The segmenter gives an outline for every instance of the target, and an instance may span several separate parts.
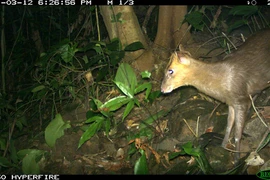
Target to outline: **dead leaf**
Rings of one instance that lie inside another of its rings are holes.
[[[213,128],[215,127],[212,126],[210,127],[208,127],[205,132],[205,133],[209,132],[213,132]]]
[[[156,131],[161,134],[165,134],[163,133],[166,132],[168,128],[167,125],[168,127],[168,120],[163,120],[161,123],[156,126]]]
[[[259,111],[262,115],[264,118],[270,118],[270,106],[264,106],[262,110]]]
[[[195,163],[195,159],[192,155],[189,161],[187,161],[187,163],[189,166]]]
[[[123,148],[119,148],[117,151],[116,155],[116,159],[119,160],[124,159],[124,153],[125,155]]]
[[[91,71],[88,71],[85,75],[85,77],[89,84],[93,84],[94,81]]]
[[[264,164],[264,159],[261,158],[257,152],[251,152],[247,159],[245,161],[247,165],[254,166],[258,166]]]

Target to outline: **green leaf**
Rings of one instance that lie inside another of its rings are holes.
[[[143,129],[139,131],[139,136],[142,137],[147,137],[148,140],[149,138],[149,140],[154,138],[155,131],[154,133],[152,128],[149,128],[152,127],[151,125],[150,127],[146,128]]]
[[[94,111],[97,111],[98,110],[97,105],[94,100],[95,99],[91,99],[89,102],[90,109]],[[100,102],[100,106],[99,107],[103,104]]]
[[[89,62],[88,58],[85,54],[82,59],[83,60],[85,64],[89,63]]]
[[[142,79],[143,78],[150,78],[151,76],[151,72],[148,71],[145,71],[141,72]]]
[[[96,121],[101,121],[105,120],[105,118],[101,116],[96,116],[89,118],[84,122],[87,123],[92,123]]]
[[[180,152],[175,152],[169,153],[169,160],[172,160],[177,157],[182,155],[186,155],[186,152],[184,151],[178,151]]]
[[[30,92],[34,93],[41,90],[45,88],[45,86],[44,85],[40,85],[36,87]]]
[[[88,69],[92,67],[96,64],[100,62],[98,61],[100,61],[105,57],[101,54],[97,54],[95,55],[94,55],[90,57],[87,58],[89,58],[88,63],[87,62],[84,66],[84,69]]]
[[[97,54],[102,54],[103,51],[101,45],[99,44],[94,44],[96,45],[92,48],[96,51]]]
[[[3,167],[12,167],[13,165],[11,162],[10,163],[8,159],[4,157],[0,157],[0,166]]]
[[[91,109],[90,110],[86,112],[86,118],[88,119],[95,116],[100,114],[100,112],[95,111]]]
[[[36,157],[35,154],[29,154],[25,156],[22,161],[22,170],[24,174],[39,174],[40,172],[39,166],[37,162],[35,160]]]
[[[20,131],[22,130],[23,126],[21,122],[20,121],[16,121],[16,127],[18,127]]]
[[[117,64],[122,60],[125,55],[125,52],[123,51],[112,51],[109,55],[110,60],[110,64],[113,66],[119,65]]]
[[[144,150],[140,150],[141,156],[136,162],[135,165],[134,170],[134,174],[136,175],[149,174],[148,168],[147,165],[147,161],[146,156]]]
[[[203,30],[204,23],[203,22],[203,14],[201,12],[197,11],[194,11],[189,14],[186,14],[185,17],[185,21],[186,21],[190,24],[196,29],[199,30]]]
[[[16,149],[14,144],[15,144],[14,140],[12,138],[10,141],[9,150],[10,153],[9,157],[13,163],[17,164],[18,162],[17,150]]]
[[[181,146],[186,153],[190,155],[190,153],[192,150],[192,143],[190,141]]]
[[[242,5],[244,6],[235,6],[230,10],[229,14],[232,15],[246,16],[250,16],[256,14],[258,11],[258,6],[248,6]]]
[[[77,98],[76,93],[73,87],[72,86],[68,86],[68,90],[70,94],[71,94],[73,98],[76,98],[76,96]]]
[[[247,25],[248,23],[248,21],[244,19],[236,21],[231,25],[229,26],[227,31],[228,31],[229,34],[231,31],[244,25]]]
[[[148,100],[151,102],[149,103],[153,103],[155,99],[161,96],[162,94],[160,90],[156,90],[158,91],[151,92],[148,97]]]
[[[107,111],[114,111],[118,109],[129,102],[130,100],[131,99],[125,96],[118,96],[116,97],[115,97],[111,99],[106,102],[101,106],[100,107],[101,112],[102,114],[102,109],[105,109]]]
[[[160,111],[146,119],[147,120],[143,120],[139,125],[139,128],[140,136],[145,136],[149,138],[150,140],[153,136],[153,130],[149,127],[152,127],[153,122],[159,118],[164,116],[168,114],[169,111],[162,110]]]
[[[123,23],[126,21],[123,21],[121,17],[122,15],[122,13],[120,12],[115,15],[113,15],[111,16],[111,20],[112,24],[114,22],[118,22]]]
[[[262,142],[261,144],[260,142],[260,146],[257,148],[257,152],[258,152],[262,149],[268,144],[269,144],[270,140],[270,134],[269,132],[267,137],[265,137],[265,138]]]
[[[130,98],[133,98],[134,96],[134,90],[131,90],[130,87],[126,86],[128,85],[121,83],[123,82],[116,82],[118,81],[114,82],[117,86],[124,94]]]
[[[0,137],[0,150],[4,151],[6,147],[6,140],[4,138]]]
[[[111,128],[111,121],[108,119],[106,119],[105,122],[105,129],[106,135],[108,135]]]
[[[138,107],[140,107],[140,104],[137,98],[133,98],[133,100]]]
[[[84,132],[80,139],[79,143],[78,148],[80,148],[82,144],[83,144],[88,140],[100,129],[101,125],[103,122],[103,120],[99,121],[97,121],[91,124],[88,129]]]
[[[150,93],[152,88],[152,84],[150,82],[142,84],[135,88],[134,93],[136,94],[140,92],[141,92],[146,89],[146,92],[145,99],[147,99]]]
[[[24,116],[20,114],[18,114],[18,118],[16,122],[16,127],[18,127],[21,132],[22,129],[24,124],[26,127],[27,123],[25,116]]]
[[[24,174],[39,174],[40,172],[38,163],[40,159],[46,152],[46,151],[35,149],[22,149],[24,150],[20,150],[17,154],[20,159],[22,159],[22,170]]]
[[[139,128],[140,130],[147,127],[147,124],[150,125],[156,120],[161,117],[163,117],[168,114],[169,111],[162,110],[160,111],[146,119],[146,120],[143,121],[143,123],[140,123]]]
[[[189,155],[194,157],[199,166],[199,167],[203,172],[205,174],[213,174],[213,170],[206,157],[204,153],[202,148],[198,147],[193,147],[192,143],[191,142],[187,142],[187,143],[181,146],[184,151],[185,152]]]
[[[17,152],[17,154],[19,159],[21,160],[28,154],[32,154],[30,153],[35,154],[40,154],[45,152],[37,149],[23,149]]]
[[[203,152],[202,151],[200,148],[197,148],[193,147],[192,143],[191,142],[187,142],[187,143],[182,146],[182,147],[187,154],[195,157],[200,157]]]
[[[127,51],[136,51],[140,49],[144,49],[144,47],[142,43],[138,41],[133,43],[132,43],[126,46],[124,50]]]
[[[135,103],[135,102],[131,100],[132,101],[128,101],[130,102],[128,103],[123,114],[122,120],[124,120],[126,117],[130,112],[133,108]]]
[[[96,78],[96,82],[100,82],[102,80],[108,75],[109,71],[109,66],[104,64],[104,65],[100,70],[99,68],[98,74]]]
[[[137,85],[137,80],[136,75],[133,70],[131,66],[130,65],[126,63],[121,63],[117,70],[117,72],[115,78],[115,82],[120,82],[124,84],[125,86],[129,87],[130,91],[130,92],[134,92],[134,90]]]
[[[93,100],[97,107],[98,108],[94,110],[96,110],[100,108],[103,104],[100,100],[96,99],[93,99]]]
[[[63,121],[62,116],[60,114],[56,114],[56,115],[55,119],[52,120],[46,128],[45,131],[45,138],[46,142],[50,147],[54,147],[55,143],[57,139],[64,135],[64,130],[71,127],[69,121],[68,123]]]
[[[42,99],[43,98],[47,95],[48,91],[48,89],[46,88],[44,89],[43,89],[36,93],[38,94],[36,96],[38,100]]]
[[[74,44],[72,47],[71,44],[72,43],[67,43],[67,44],[62,45],[59,50],[60,50],[61,58],[67,63],[72,61],[75,54],[78,50],[76,47],[78,45]]]
[[[113,38],[115,39],[112,39],[110,43],[106,45],[107,49],[111,51],[117,51],[122,49],[121,46],[121,44],[118,38]]]

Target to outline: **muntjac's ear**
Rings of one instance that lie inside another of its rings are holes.
[[[189,55],[191,58],[191,56],[190,52],[186,51],[181,43],[180,45],[179,43],[179,51],[180,53]]]
[[[179,44],[179,50],[180,52],[185,51],[183,45],[181,44]]]
[[[185,56],[181,53],[177,53],[178,61],[180,63],[184,65],[190,65],[190,59],[186,56]]]

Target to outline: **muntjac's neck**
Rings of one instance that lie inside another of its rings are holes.
[[[193,61],[191,65],[193,69],[193,74],[191,74],[191,78],[189,79],[188,84],[195,87],[200,91],[211,96],[220,100],[220,99],[216,94],[217,91],[221,91],[224,87],[224,81],[225,77],[230,78],[227,70],[229,67],[226,68],[226,64],[222,63],[208,63],[200,61]]]

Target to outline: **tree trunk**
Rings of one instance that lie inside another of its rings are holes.
[[[146,49],[148,49],[148,45],[142,31],[132,6],[100,6],[100,11],[105,23],[110,39],[119,38],[123,48],[132,43],[138,41],[140,41]],[[124,61],[131,63],[139,57],[146,50],[137,50],[139,51],[131,52],[127,52]],[[113,17],[114,19],[111,18]]]
[[[38,31],[36,27],[35,29],[35,25],[31,22],[30,21],[30,25],[32,32],[31,36],[36,46],[37,52],[38,50],[38,54],[40,54],[44,52],[44,49],[42,41],[40,36],[39,29]],[[30,9],[31,8],[27,8],[28,12],[29,13],[31,17],[33,17],[32,13]]]
[[[190,37],[190,34],[188,30],[188,25],[182,23],[187,12],[187,6],[159,6],[159,12],[158,29],[154,44],[150,49],[149,44],[148,46],[146,39],[143,34],[132,6],[100,6],[100,10],[102,15],[108,32],[111,39],[118,37],[122,43],[123,47],[136,41],[140,41],[144,46],[146,50],[140,50],[133,53],[128,53],[124,60],[130,63],[134,68],[140,72],[146,70],[152,71],[155,70],[155,63],[160,64],[162,60],[168,59],[169,56],[172,50],[175,50],[179,45],[179,43],[184,44],[187,42]],[[116,22],[110,17],[119,17]]]
[[[182,23],[187,12],[187,6],[159,6],[159,12],[158,29],[156,37],[153,46],[146,51],[138,60],[133,63],[136,68],[140,70],[145,70],[156,71],[157,77],[161,73],[163,76],[163,72],[158,71],[164,69],[162,68],[155,69],[155,64],[162,65],[162,61],[166,61],[163,63],[167,64],[167,60],[169,57],[172,51],[176,49],[180,43],[185,45],[190,38],[190,33],[188,30],[188,23],[182,24]],[[160,78],[162,77],[158,77],[158,79]]]
[[[155,39],[155,43],[154,44],[159,46],[168,48],[173,50],[177,47],[178,47],[180,43],[184,44],[189,40],[190,36],[190,34],[188,30],[187,31],[188,26],[186,23],[182,25],[182,23],[184,20],[184,18],[187,13],[187,6],[160,6],[159,11],[158,31]]]

